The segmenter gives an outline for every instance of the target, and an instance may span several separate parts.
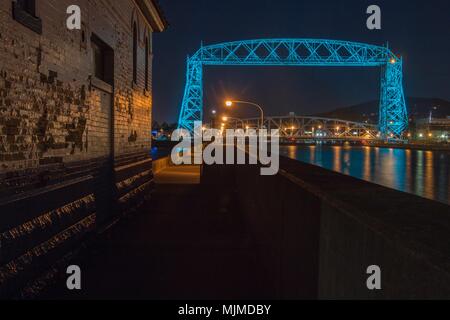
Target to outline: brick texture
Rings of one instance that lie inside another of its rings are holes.
[[[152,33],[151,24],[141,13],[134,0],[78,0],[82,15],[82,30],[70,30],[66,29],[66,8],[74,2],[67,0],[53,0],[37,1],[36,15],[42,21],[42,33],[34,31],[13,18],[12,1],[0,1],[0,212],[0,296],[26,296],[40,290],[42,279],[52,278],[47,271],[52,264],[59,264],[83,239],[136,208],[151,194],[153,184],[152,161],[150,157],[152,112],[151,67],[152,60],[151,45],[149,56],[149,87],[145,89],[145,40],[151,41]],[[114,85],[108,85],[95,77],[91,39],[93,33],[114,51]],[[138,24],[137,83],[133,83],[133,39],[132,26]]]
[[[4,172],[39,167],[40,163],[77,161],[105,155],[109,149],[109,121],[114,115],[114,150],[117,155],[150,149],[151,94],[144,91],[145,78],[145,50],[144,39],[151,36],[151,29],[134,5],[133,1],[114,0],[110,1],[76,1],[81,6],[85,44],[80,31],[70,31],[65,26],[67,15],[64,11],[73,1],[57,0],[37,1],[37,16],[43,20],[43,35],[39,35],[12,19],[11,1],[0,2],[0,171]],[[114,106],[113,112],[101,105],[102,93],[91,86],[92,69],[92,57],[90,45],[90,32],[95,33],[114,49],[115,57]],[[138,59],[138,85],[132,85],[132,37],[131,28],[133,19],[137,21],[139,34]]]

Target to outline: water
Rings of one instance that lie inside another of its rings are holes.
[[[450,152],[399,149],[346,146],[319,146],[282,146],[280,151],[281,155],[304,162],[320,166],[335,171],[384,186],[448,204],[450,204]]]
[[[165,157],[169,155],[171,151],[170,148],[162,147],[157,147],[153,146],[151,150],[151,156],[154,161]]]

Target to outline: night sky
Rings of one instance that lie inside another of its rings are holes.
[[[450,0],[430,0],[426,1],[412,0],[381,1],[349,0],[342,1],[326,0],[159,0],[170,25],[168,31],[154,35],[154,119],[158,121],[177,122],[185,81],[186,57],[195,53],[199,48],[202,40],[205,45],[230,41],[264,38],[321,38],[362,42],[379,45],[389,42],[390,49],[404,58],[405,88],[406,95],[412,97],[434,97],[450,100]],[[378,99],[380,70],[375,68],[247,67],[206,67],[204,75],[204,105],[206,110],[214,109],[223,110],[223,101],[226,97],[257,102],[265,108],[267,115],[285,115],[292,111],[298,114],[311,114]],[[366,28],[366,8],[372,4],[380,5],[382,12],[382,31],[371,31]],[[229,115],[242,117],[258,115],[255,110],[241,108]]]

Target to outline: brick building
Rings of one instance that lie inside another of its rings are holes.
[[[150,159],[152,94],[152,33],[164,31],[167,24],[157,4],[152,0],[0,0],[0,291],[0,295],[16,295],[19,288],[27,288],[19,294],[38,290],[40,279],[52,276],[47,272],[49,264],[58,263],[88,235],[109,224],[137,206],[150,194],[153,178]],[[69,30],[66,26],[67,8],[75,4],[81,8],[82,30]]]

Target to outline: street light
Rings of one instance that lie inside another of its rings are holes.
[[[225,122],[228,122],[228,120],[232,120],[239,121],[241,124],[243,129],[245,126],[245,124],[243,120],[242,119],[231,117],[225,116],[221,119]]]
[[[261,106],[255,103],[246,101],[237,101],[229,100],[225,102],[225,104],[227,107],[231,107],[235,104],[240,104],[249,105],[257,107],[260,111],[261,115],[261,123],[260,128],[262,129],[264,125],[264,112]]]
[[[212,111],[211,109],[211,124],[210,122],[211,128],[215,128],[216,127],[216,123],[217,111],[213,109]]]

